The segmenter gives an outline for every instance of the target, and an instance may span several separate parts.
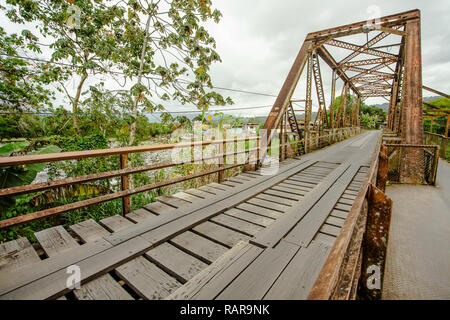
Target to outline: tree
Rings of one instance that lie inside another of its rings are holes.
[[[219,55],[215,50],[215,41],[204,28],[203,23],[211,19],[218,23],[222,13],[211,8],[211,1],[205,0],[142,1],[130,0],[127,3],[127,15],[123,31],[118,31],[116,35],[120,42],[120,66],[127,77],[133,80],[137,79],[131,87],[131,92],[134,98],[130,136],[130,144],[135,144],[135,135],[137,114],[143,110],[151,112],[157,110],[165,110],[161,102],[170,100],[177,101],[183,104],[193,103],[204,112],[211,105],[224,105],[232,102],[230,98],[225,99],[219,94],[211,90],[212,84],[209,72],[211,63],[221,61]],[[186,81],[183,77],[195,76],[194,81]],[[163,115],[163,119],[171,117]]]
[[[1,110],[5,112],[33,111],[52,104],[53,95],[45,86],[49,81],[49,73],[39,64],[35,66],[27,60],[17,57],[19,54],[19,50],[25,50],[33,52],[40,52],[40,48],[35,45],[36,38],[32,35],[24,31],[21,35],[13,33],[8,35],[2,27],[0,27],[0,47],[2,54],[0,57],[0,72],[1,76],[0,87],[0,98]]]
[[[60,86],[58,90],[65,94],[71,103],[73,116],[73,125],[77,133],[81,134],[78,127],[77,113],[84,86],[89,76],[97,72],[103,72],[110,68],[115,59],[116,43],[113,30],[121,27],[124,9],[114,5],[106,5],[110,1],[88,0],[6,0],[11,5],[7,11],[7,15],[11,21],[20,24],[35,25],[34,33],[29,30],[23,31],[32,39],[33,45],[37,47],[42,42],[51,42],[47,45],[51,52],[51,62],[60,62],[69,64],[61,65],[48,64],[46,68],[51,69],[54,75],[53,81],[58,81]],[[76,91],[71,94],[65,82],[72,79],[76,82]]]

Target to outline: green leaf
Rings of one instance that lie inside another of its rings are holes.
[[[14,151],[22,149],[25,147],[26,147],[30,144],[27,142],[12,142],[14,143],[9,143],[4,145],[0,147],[0,155],[8,155]]]

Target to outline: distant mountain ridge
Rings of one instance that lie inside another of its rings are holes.
[[[389,104],[387,101],[386,103],[378,104],[373,104],[373,106],[380,108],[388,114]],[[433,96],[429,97],[423,97],[423,101],[426,102],[434,101],[435,100],[440,98],[440,96]]]

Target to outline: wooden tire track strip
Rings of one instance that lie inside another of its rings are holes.
[[[45,299],[58,297],[69,291],[66,287],[67,272],[66,267],[75,263],[82,269],[81,282],[85,283],[112,270],[122,264],[137,257],[143,253],[199,223],[250,198],[254,195],[314,164],[313,160],[303,161],[297,161],[284,165],[277,176],[261,176],[257,185],[251,181],[245,182],[240,186],[235,186],[232,191],[225,191],[219,196],[213,196],[200,202],[148,220],[131,226],[103,238],[87,242],[81,246],[76,246],[55,256],[18,269],[13,274],[4,272],[0,273],[0,292],[2,299]]]

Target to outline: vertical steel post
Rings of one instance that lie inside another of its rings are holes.
[[[423,130],[422,97],[422,85],[420,23],[420,19],[407,21],[405,26],[406,36],[404,84],[402,89],[404,93],[404,100],[402,106],[401,124],[402,132],[402,144],[410,144],[423,145]],[[424,158],[423,150],[419,148],[406,148],[403,153],[400,170],[400,182],[405,183],[421,184],[424,179],[424,172],[423,168]]]

